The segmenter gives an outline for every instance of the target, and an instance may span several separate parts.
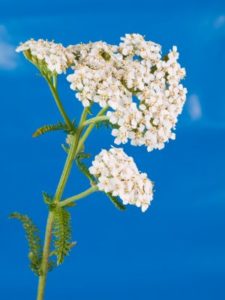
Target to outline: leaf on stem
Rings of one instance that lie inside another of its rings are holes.
[[[71,249],[77,243],[75,243],[71,241],[72,237],[72,233],[71,218],[70,213],[66,209],[61,207],[57,207],[54,212],[55,214],[54,222],[53,227],[54,249],[52,253],[53,256],[54,254],[57,258],[57,265],[59,265],[63,263],[64,259],[69,253]]]
[[[46,193],[47,192],[42,192],[42,194],[44,201],[47,205],[51,205],[53,201],[53,197]]]
[[[80,171],[90,180],[91,184],[92,184],[96,183],[96,179],[95,176],[94,176],[90,173],[88,168],[84,162],[82,160],[86,158],[89,158],[90,156],[90,154],[82,152],[81,152],[77,155],[76,159],[76,163]]]
[[[111,128],[112,125],[109,120],[103,120],[105,121],[96,122],[95,124],[96,128],[104,127],[109,128]]]
[[[42,245],[41,240],[39,235],[39,231],[38,229],[31,219],[26,215],[25,215],[15,212],[10,215],[10,218],[13,218],[19,220],[22,224],[25,231],[27,242],[28,240],[29,250],[29,255],[28,255],[30,262],[30,267],[33,272],[37,275],[40,275],[40,268],[42,257]]]
[[[92,115],[93,115],[92,109],[93,103],[91,103],[87,108],[86,106],[87,114]]]
[[[51,131],[57,131],[62,130],[67,132],[68,134],[70,131],[70,130],[65,123],[61,122],[59,122],[55,124],[45,125],[39,128],[34,132],[32,136],[35,137],[37,137]],[[75,126],[74,127],[75,129]]]
[[[118,129],[120,127],[116,124],[112,124],[109,120],[103,120],[105,121],[96,122],[95,124],[96,128],[106,127],[107,129],[110,128],[114,129]]]
[[[123,211],[127,208],[118,200],[118,198],[114,196],[113,197],[111,193],[106,193],[107,197],[109,198],[116,208],[122,211]]]

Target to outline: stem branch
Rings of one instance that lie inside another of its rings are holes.
[[[91,118],[87,120],[83,123],[83,126],[86,126],[90,124],[95,123],[95,124],[99,122],[108,120],[109,119],[108,117],[103,115],[104,116],[98,116]]]
[[[91,121],[91,123],[86,130],[80,140],[77,148],[76,154],[79,153],[79,152],[84,144],[84,143],[90,134],[93,129],[95,125],[95,123],[92,123]],[[103,116],[108,109],[109,108],[108,106],[100,110],[96,117],[94,118],[98,118],[102,116]],[[84,125],[87,121],[83,123]]]
[[[64,200],[59,203],[59,206],[62,207],[69,205],[69,204],[73,203],[73,202],[83,198],[93,193],[98,190],[97,186],[93,186],[88,189],[78,194],[68,198]]]
[[[85,121],[88,113],[88,109],[84,109],[82,114],[80,120],[76,133],[73,133],[72,143],[71,144],[57,188],[55,193],[54,200],[57,204],[62,207],[71,203],[77,200],[89,195],[97,190],[96,186],[91,187],[85,191],[77,195],[71,197],[61,202],[60,202],[69,176],[71,171],[74,159],[84,143],[86,139],[94,127],[95,123],[91,123],[86,130],[84,134],[80,139],[84,126]],[[43,250],[40,272],[37,296],[37,300],[44,300],[44,295],[49,264],[49,257],[50,249],[52,234],[52,230],[54,222],[54,211],[50,210],[48,216],[45,235],[45,240]],[[74,129],[72,124],[65,112],[57,93],[56,86],[56,79],[55,77],[53,83],[48,79],[50,78],[45,77],[48,83],[59,110],[69,128]],[[98,113],[97,117],[101,117],[105,113],[108,107],[103,109]]]

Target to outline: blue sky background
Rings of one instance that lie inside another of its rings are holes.
[[[124,213],[118,212],[103,194],[95,194],[80,203],[72,210],[74,239],[79,243],[63,265],[49,275],[46,299],[107,300],[166,300],[225,300],[225,294],[225,145],[225,1],[219,1],[143,1],[57,1],[40,0],[36,2],[0,0],[0,45],[1,151],[0,161],[1,171],[1,198],[0,221],[1,245],[0,250],[1,264],[0,281],[1,299],[13,300],[18,299],[28,300],[35,299],[37,279],[28,269],[27,246],[21,226],[17,222],[8,219],[8,215],[15,210],[29,214],[42,229],[43,234],[47,212],[41,198],[41,191],[54,193],[65,157],[60,145],[64,140],[63,135],[56,133],[34,139],[30,136],[36,128],[47,123],[53,123],[59,119],[57,110],[45,83],[32,66],[14,51],[17,44],[32,37],[52,39],[65,44],[102,40],[112,43],[119,43],[119,37],[127,33],[139,32],[147,38],[161,44],[166,51],[176,44],[181,54],[180,61],[187,71],[187,77],[184,83],[189,91],[186,105],[177,127],[177,140],[169,143],[163,151],[146,152],[145,148],[125,146],[126,153],[134,156],[140,169],[147,172],[155,184],[155,196],[150,208],[144,215],[136,207],[129,207]],[[108,148],[114,142],[108,130],[96,130],[87,143],[87,149],[96,154],[103,148]],[[60,78],[60,92],[71,117],[78,116],[82,106],[74,98],[64,77]],[[67,197],[88,187],[88,182],[74,170],[66,192]]]

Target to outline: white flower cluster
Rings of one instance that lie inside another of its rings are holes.
[[[66,48],[61,44],[59,44],[52,42],[46,41],[41,39],[37,40],[31,39],[22,44],[15,50],[18,52],[23,52],[30,51],[31,57],[32,58],[36,59],[38,61],[34,61],[39,65],[44,62],[45,63],[47,68],[50,72],[60,74],[66,71],[69,66],[70,66],[74,59],[74,57],[72,53]]]
[[[71,84],[71,89],[77,91],[76,97],[81,101],[84,106],[88,106],[94,102],[98,103],[101,107],[109,106],[112,110],[108,111],[107,115],[111,123],[115,125],[112,134],[115,138],[115,144],[126,143],[130,140],[132,145],[140,146],[145,145],[148,151],[155,149],[162,149],[165,143],[170,139],[174,139],[175,135],[172,131],[175,127],[178,115],[181,113],[186,97],[187,90],[179,83],[185,77],[185,71],[177,61],[179,56],[176,46],[166,55],[162,57],[160,46],[150,41],[145,41],[144,37],[138,34],[127,34],[118,46],[109,45],[103,42],[84,44],[68,47],[68,48],[74,56],[74,73],[66,77]]]
[[[102,107],[109,106],[115,109],[120,105],[123,106],[125,102],[129,102],[133,94],[125,88],[121,83],[123,70],[123,56],[117,52],[118,47],[107,44],[103,42],[94,42],[96,43],[83,44],[69,47],[72,53],[74,53],[75,59],[74,65],[72,68],[74,69],[74,73],[67,76],[67,80],[72,84],[70,86],[72,90],[77,91],[76,96],[82,103],[85,107],[90,105],[93,102],[97,103]]]
[[[161,57],[160,51],[161,53],[161,46],[151,41],[145,41],[143,36],[139,34],[126,34],[125,37],[121,38],[122,42],[119,46],[119,51],[124,57],[128,57],[132,59],[134,56],[139,57],[143,59],[149,60],[153,63],[159,61]]]
[[[142,212],[146,211],[149,206],[151,201],[153,198],[153,186],[152,182],[148,179],[146,173],[140,173],[132,157],[127,156],[124,152],[122,148],[111,148],[109,151],[103,150],[97,155],[92,163],[92,165],[89,169],[90,173],[97,177],[98,181],[98,186],[99,190],[110,193],[114,196],[119,196],[124,204],[131,204],[141,208]]]

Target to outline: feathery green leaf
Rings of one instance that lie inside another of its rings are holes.
[[[40,266],[42,258],[42,246],[38,228],[36,226],[30,218],[26,215],[25,215],[15,212],[10,215],[10,218],[14,218],[19,220],[22,224],[25,231],[29,247],[29,253],[28,258],[29,256],[31,270],[36,274],[39,275],[40,273]]]
[[[51,131],[56,131],[63,130],[67,132],[69,132],[69,130],[66,124],[62,122],[59,122],[55,124],[45,125],[39,128],[34,132],[32,136],[35,137],[37,137]]]
[[[115,206],[116,208],[122,211],[123,211],[127,208],[118,200],[118,198],[114,196],[113,197],[111,193],[106,193],[106,194],[111,201]]]
[[[118,129],[120,127],[116,124],[113,124],[109,121],[111,120],[103,120],[105,121],[96,122],[95,124],[96,128],[106,127],[107,129],[110,128],[114,129]]]
[[[81,152],[77,155],[76,159],[76,163],[80,171],[89,179],[91,183],[96,183],[96,180],[94,176],[90,173],[88,168],[84,162],[83,163],[82,159],[87,158],[91,157],[90,156],[90,154],[82,152]]]
[[[53,227],[54,247],[53,253],[51,254],[56,256],[57,258],[57,265],[58,265],[62,264],[66,255],[68,255],[71,249],[75,244],[75,243],[71,241],[72,237],[72,233],[71,218],[70,213],[65,208],[59,207],[54,210],[55,215]]]
[[[54,200],[52,196],[51,196],[45,192],[42,192],[42,195],[45,203],[49,205],[52,204],[53,200]]]
[[[77,155],[77,159],[82,160],[80,159],[90,158],[91,156],[91,154],[83,152],[79,152]]]

